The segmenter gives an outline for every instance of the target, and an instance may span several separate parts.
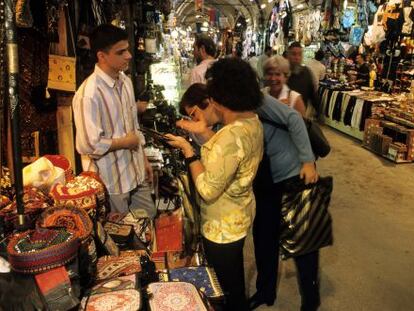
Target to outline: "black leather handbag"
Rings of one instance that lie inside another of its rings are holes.
[[[329,245],[333,245],[332,223],[332,219],[328,209],[333,188],[333,178],[329,176],[327,177],[321,177],[317,183],[305,185],[302,179],[296,178],[288,180],[284,185],[284,193],[282,197],[281,212],[280,243],[281,256],[285,259],[307,254]]]

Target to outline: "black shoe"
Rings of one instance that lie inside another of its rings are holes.
[[[273,298],[265,297],[260,293],[258,292],[256,292],[253,296],[248,299],[248,302],[249,310],[253,310],[260,306],[260,305],[265,304],[268,306],[270,306],[274,305],[275,300],[274,296]]]

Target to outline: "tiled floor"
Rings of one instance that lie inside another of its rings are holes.
[[[334,175],[334,192],[330,208],[334,222],[334,246],[321,250],[321,290],[322,302],[321,311],[342,311],[413,310],[414,288],[414,164],[395,165],[388,161],[380,158],[361,147],[359,142],[326,127],[324,130],[334,150],[326,159],[318,160],[318,168],[320,175]],[[300,298],[296,282],[296,270],[291,260],[281,264],[280,278],[277,303],[271,307],[262,306],[256,310],[298,311],[300,307]],[[255,267],[252,242],[249,236],[245,248],[246,280],[249,294],[255,293]]]

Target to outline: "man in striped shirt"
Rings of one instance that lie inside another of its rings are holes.
[[[100,25],[92,33],[90,39],[92,51],[96,57],[97,61],[94,72],[84,81],[75,94],[73,101],[73,107],[76,130],[76,150],[81,154],[83,170],[97,172],[105,184],[109,193],[112,211],[125,213],[129,211],[139,217],[154,217],[156,212],[154,204],[151,198],[152,169],[143,151],[145,140],[139,129],[137,110],[132,83],[123,71],[127,69],[132,56],[129,51],[128,36],[124,30],[111,25]]]

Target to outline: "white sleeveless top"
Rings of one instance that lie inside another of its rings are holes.
[[[280,93],[277,99],[281,101],[286,102],[288,103],[289,107],[294,108],[298,98],[300,95],[301,94],[291,89],[285,84],[284,84]],[[270,87],[265,87],[263,90],[263,92],[270,95],[269,92]]]

